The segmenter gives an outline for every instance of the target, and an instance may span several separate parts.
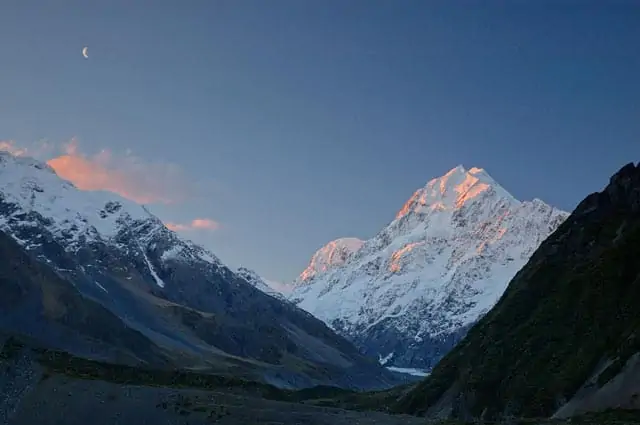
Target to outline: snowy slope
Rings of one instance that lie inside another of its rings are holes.
[[[317,251],[313,256],[308,266],[301,274],[294,284],[294,286],[299,286],[304,285],[310,281],[318,274],[324,273],[333,268],[344,264],[349,257],[363,246],[364,241],[356,238],[341,238],[328,243]]]
[[[453,346],[476,320],[490,309],[502,294],[510,280],[525,263],[536,248],[569,215],[536,199],[530,202],[519,202],[481,169],[458,166],[415,192],[388,226],[350,255],[343,264],[309,275],[305,269],[298,280],[290,299],[354,342],[366,353],[377,356],[384,365],[430,369],[441,356]]]
[[[3,207],[0,216],[0,229],[5,231],[22,244],[27,243],[20,238],[22,231],[41,226],[45,227],[57,241],[65,243],[66,250],[72,252],[88,243],[99,242],[120,245],[119,237],[124,233],[134,232],[140,245],[147,245],[156,237],[162,235],[170,241],[162,255],[162,259],[180,258],[203,261],[218,266],[222,263],[210,252],[188,241],[182,240],[164,226],[162,222],[144,207],[110,192],[96,191],[80,191],[69,182],[61,179],[48,165],[28,157],[17,157],[5,152],[0,151],[0,203]],[[27,244],[26,249],[34,249],[38,244]],[[155,273],[145,255],[151,274]],[[157,277],[156,282],[162,287],[161,281]]]
[[[260,276],[254,271],[245,267],[240,267],[236,270],[236,274],[242,278],[256,288],[265,293],[269,295],[277,298],[281,300],[286,301],[286,299],[284,295],[273,288]]]

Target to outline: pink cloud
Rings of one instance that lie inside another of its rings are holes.
[[[193,228],[200,229],[212,230],[216,230],[219,226],[220,225],[216,222],[212,220],[208,219],[202,219],[198,218],[200,219],[194,219],[191,224]]]
[[[28,146],[17,145],[14,140],[6,140],[4,141],[0,141],[0,151],[6,151],[15,156],[29,156],[41,160],[50,155],[54,149],[54,146],[46,140],[42,140],[32,143]]]
[[[133,155],[129,149],[122,154],[114,154],[110,149],[104,149],[93,155],[82,153],[75,138],[69,142],[62,145],[40,141],[27,147],[18,145],[13,141],[0,141],[0,149],[17,156],[30,156],[38,159],[51,158],[46,161],[60,177],[71,182],[80,190],[103,190],[116,193],[123,197],[142,204],[160,203],[165,204],[180,204],[201,192],[200,188],[186,178],[180,167],[168,162],[152,162]],[[175,231],[191,231],[195,230],[214,231],[221,226],[214,220],[206,218],[197,218],[188,223],[164,223],[168,228]],[[209,190],[216,185],[207,183]]]
[[[164,222],[165,226],[169,229],[176,232],[189,230],[189,226],[184,224],[175,223],[169,222]]]
[[[182,173],[181,169],[174,164],[161,162],[151,162],[135,156],[130,151],[116,155],[106,148],[93,155],[86,155],[80,152],[77,141],[75,139],[63,146],[64,154],[46,161],[56,172],[61,177],[70,181],[81,190],[104,190],[116,193],[126,198],[142,204],[148,204],[157,203],[170,204],[182,201],[192,192],[192,187]]]
[[[28,150],[25,148],[20,147],[16,145],[14,141],[0,141],[0,150],[9,152],[10,153],[15,156],[24,156],[28,155]]]
[[[188,223],[178,223],[166,222],[165,225],[168,228],[173,231],[184,231],[203,230],[212,231],[216,230],[220,227],[219,223],[213,220],[204,218],[197,218]]]

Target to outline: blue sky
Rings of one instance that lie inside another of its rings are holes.
[[[457,165],[483,167],[519,200],[538,197],[560,208],[571,209],[587,194],[603,187],[611,174],[625,163],[640,159],[640,2],[539,1],[324,1],[263,0],[56,2],[16,0],[4,3],[0,17],[0,139],[35,149],[42,140],[57,146],[75,140],[71,154],[98,163],[119,176],[119,184],[139,185],[136,190],[162,198],[163,190],[172,203],[154,203],[149,207],[167,222],[183,224],[185,236],[206,245],[232,266],[247,265],[271,280],[290,281],[303,269],[313,252],[330,240],[344,236],[371,237],[387,223],[415,189]],[[196,217],[215,221],[219,227],[186,229]],[[80,56],[83,45],[89,46],[89,60]]]

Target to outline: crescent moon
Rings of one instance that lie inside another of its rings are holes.
[[[85,59],[88,59],[89,55],[88,57],[88,47],[85,46],[82,50],[82,54]]]

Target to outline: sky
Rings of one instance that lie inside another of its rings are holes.
[[[305,267],[314,251],[337,237],[370,238],[388,223],[415,190],[457,165],[481,167],[519,200],[538,198],[569,211],[588,194],[601,189],[622,165],[640,159],[640,1],[540,1],[214,0],[165,1],[115,0],[107,2],[6,0],[0,16],[0,146],[53,162],[58,173],[83,189],[108,189],[145,204],[174,230],[214,251],[227,265],[251,267],[270,281],[291,282]],[[88,45],[88,60],[80,53]]]

